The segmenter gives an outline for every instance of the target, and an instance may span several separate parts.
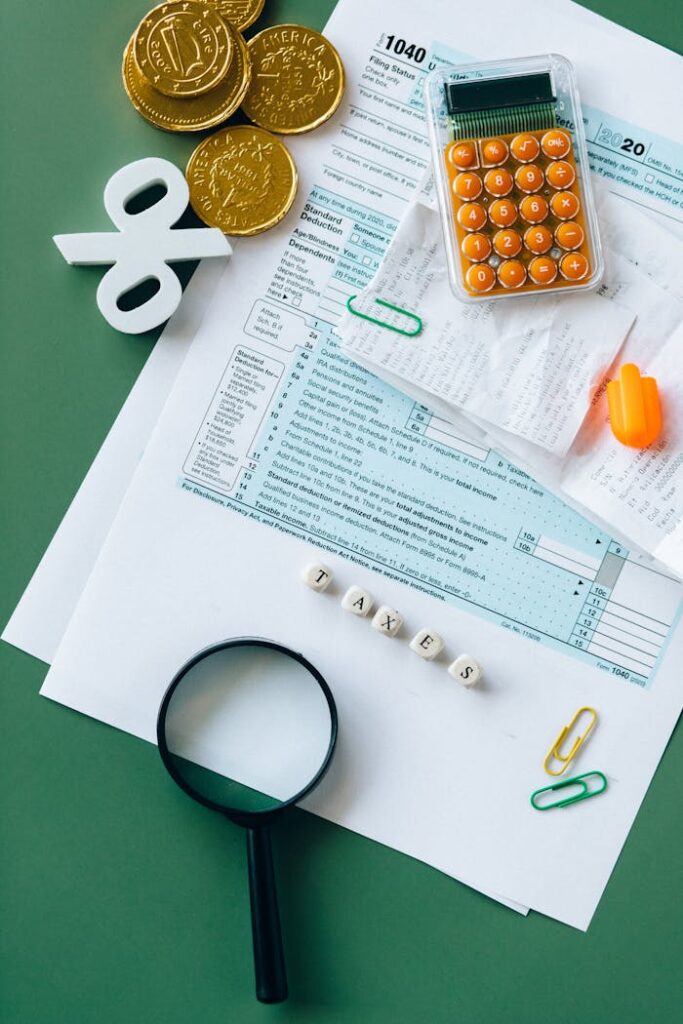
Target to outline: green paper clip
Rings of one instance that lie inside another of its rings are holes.
[[[607,779],[602,772],[594,770],[575,777],[563,780],[546,787],[537,790],[531,794],[530,800],[531,804],[536,810],[543,811],[560,807],[564,807],[600,794],[607,788]],[[535,800],[539,795],[563,789],[572,785],[580,787],[580,791],[575,795],[566,797],[565,799],[543,805],[539,805]],[[591,777],[597,777],[602,783],[599,789],[590,789],[589,785],[585,780]]]
[[[373,300],[376,304],[405,316],[417,325],[416,329],[412,330],[403,329],[380,319],[372,317],[353,308],[352,304],[353,300],[357,298],[357,294],[348,297],[346,304],[348,311],[355,316],[359,317],[376,325],[384,327],[398,334],[409,337],[413,337],[419,335],[423,328],[423,323],[421,318],[415,314],[390,303],[378,297]]]

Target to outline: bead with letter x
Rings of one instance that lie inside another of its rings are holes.
[[[391,637],[395,637],[400,630],[403,621],[401,616],[397,610],[383,604],[378,610],[372,620],[371,624],[373,628],[387,636]]]

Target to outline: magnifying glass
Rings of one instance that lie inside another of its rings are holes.
[[[157,740],[162,761],[173,779],[189,796],[246,829],[256,989],[257,999],[268,1004],[287,999],[287,981],[273,868],[269,826],[287,808],[297,803],[315,787],[329,766],[337,738],[337,712],[332,694],[322,675],[301,654],[265,639],[239,638],[218,643],[196,654],[176,674],[162,700],[157,721]]]

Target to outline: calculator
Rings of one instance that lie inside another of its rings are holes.
[[[429,76],[426,85],[427,108],[451,286],[458,297],[467,301],[592,289],[599,285],[604,270],[577,90],[571,65],[563,56],[549,56],[440,69]]]

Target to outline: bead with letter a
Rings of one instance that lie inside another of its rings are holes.
[[[342,609],[358,616],[365,617],[371,610],[373,603],[372,596],[360,586],[354,585],[347,590],[342,599],[341,604]]]

